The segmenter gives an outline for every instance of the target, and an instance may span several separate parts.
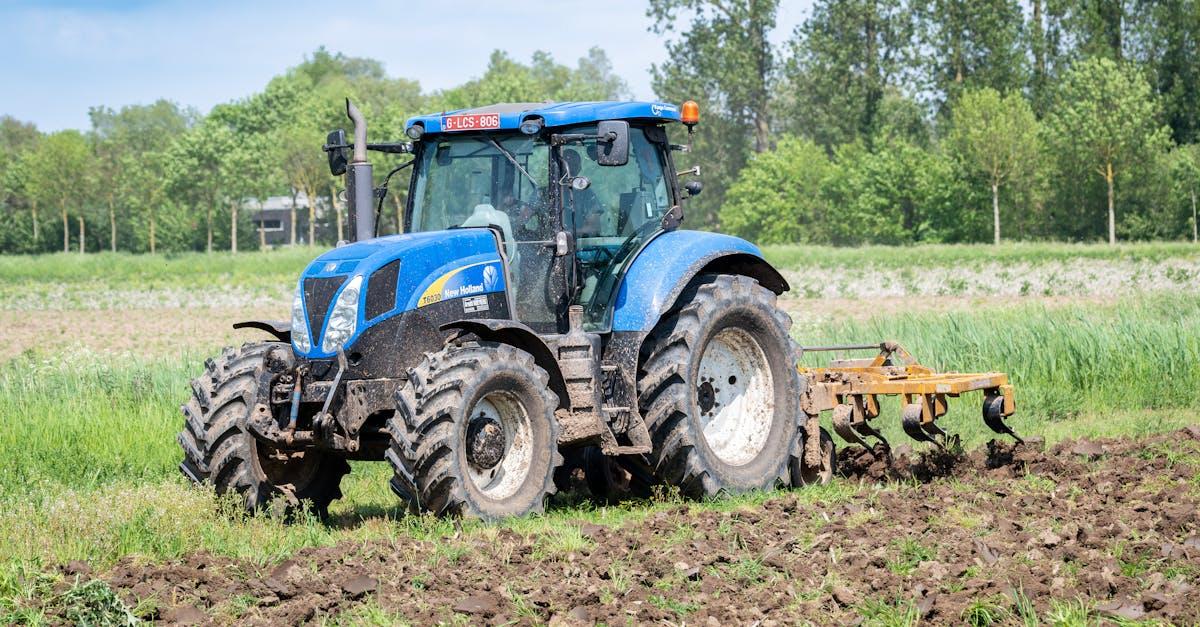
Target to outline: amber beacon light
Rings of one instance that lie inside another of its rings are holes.
[[[699,122],[700,114],[698,105],[695,101],[689,100],[682,104],[681,109],[681,122],[690,129]]]

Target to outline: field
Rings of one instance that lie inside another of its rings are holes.
[[[386,485],[389,470],[382,464],[356,464],[328,521],[308,517],[292,522],[239,515],[232,502],[186,484],[178,472],[179,405],[207,355],[254,336],[227,326],[245,317],[285,318],[296,276],[315,251],[164,257],[108,255],[0,258],[0,623],[118,622],[134,620],[352,624],[545,622],[790,623],[911,625],[919,622],[989,624],[1197,623],[1200,619],[1200,427],[1200,250],[1185,244],[1102,246],[1034,244],[1001,247],[944,246],[847,249],[780,247],[765,251],[794,285],[781,304],[794,318],[793,336],[804,345],[897,339],[923,362],[942,369],[1008,371],[1017,388],[1019,411],[1011,422],[1020,434],[1042,439],[1021,447],[991,443],[975,397],[961,399],[942,422],[970,451],[962,456],[931,455],[919,444],[888,467],[843,446],[842,476],[826,487],[692,503],[663,490],[650,500],[598,506],[579,493],[560,495],[545,516],[490,525],[405,516]],[[905,443],[893,406],[885,406],[885,432],[894,444]]]

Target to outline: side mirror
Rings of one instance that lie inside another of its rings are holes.
[[[332,175],[336,176],[340,176],[345,174],[347,170],[348,159],[347,154],[347,140],[345,131],[342,129],[338,129],[329,133],[327,137],[327,141],[324,149],[327,153],[329,169]]]
[[[598,152],[597,157],[597,163],[602,166],[622,166],[628,164],[629,154],[629,125],[627,121],[621,120],[599,121],[598,128],[598,138],[596,143]]]
[[[702,182],[694,180],[684,184],[684,189],[687,193],[689,198],[696,196],[702,192]]]

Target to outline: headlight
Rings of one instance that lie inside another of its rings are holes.
[[[327,353],[336,352],[355,331],[359,302],[359,295],[363,277],[359,275],[350,280],[342,290],[329,316],[322,341],[322,350]]]
[[[306,320],[300,288],[298,288],[293,301],[291,313],[291,335],[293,343],[297,350],[302,353],[307,353],[311,348],[311,341]]]

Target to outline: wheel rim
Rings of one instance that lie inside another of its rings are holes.
[[[485,496],[494,500],[504,499],[516,493],[529,474],[533,458],[533,440],[530,420],[524,407],[512,394],[505,392],[492,392],[477,401],[470,411],[464,435],[468,476],[476,488]]]
[[[774,388],[771,370],[765,353],[755,339],[745,330],[726,327],[710,339],[701,358],[695,392],[704,437],[709,447],[718,458],[729,465],[738,466],[752,462],[765,447],[775,412]]]

